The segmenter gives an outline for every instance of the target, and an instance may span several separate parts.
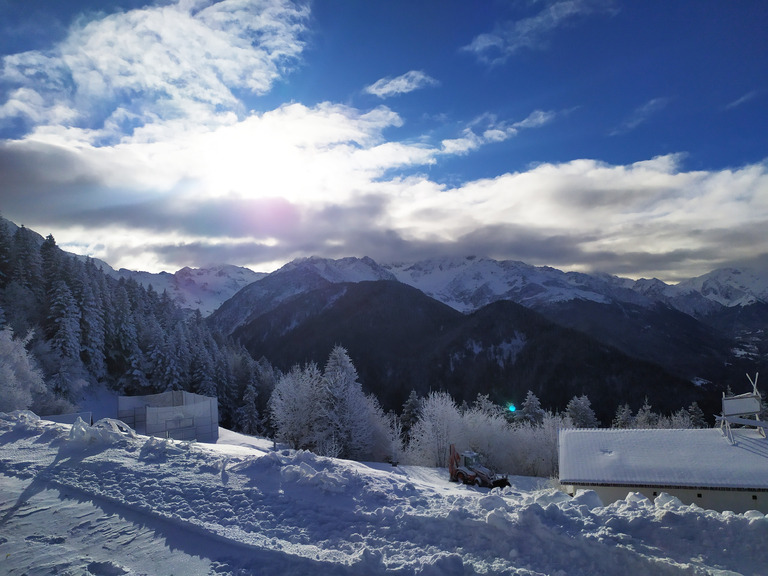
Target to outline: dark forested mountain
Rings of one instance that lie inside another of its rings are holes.
[[[369,258],[333,260],[318,258],[300,259],[249,286],[214,314],[217,327],[227,333],[270,310],[277,303],[325,284],[394,278],[461,312],[470,313],[496,301],[512,301],[539,312],[561,326],[574,329],[633,358],[659,365],[664,371],[691,382],[713,382],[718,389],[730,385],[736,390],[743,385],[744,373],[759,371],[767,367],[768,333],[760,328],[768,286],[768,279],[754,270],[728,268],[673,286],[657,280],[632,280],[601,274],[591,275],[531,266],[523,263],[470,257],[427,260],[411,264],[379,265]]]
[[[652,364],[632,358],[581,333],[561,327],[533,311],[508,301],[495,302],[469,315],[461,313],[402,283],[391,281],[366,281],[355,283],[326,284],[307,292],[295,293],[278,304],[261,307],[262,313],[239,325],[233,335],[252,355],[268,357],[279,369],[286,370],[296,363],[322,362],[336,343],[345,347],[354,361],[365,389],[376,394],[385,408],[400,408],[412,389],[423,395],[432,390],[446,390],[459,401],[471,401],[481,392],[499,403],[521,402],[528,390],[533,390],[546,406],[562,410],[574,395],[588,394],[599,417],[609,423],[618,404],[626,402],[638,409],[646,396],[653,399],[656,409],[674,410],[694,400],[707,403],[704,391]],[[271,293],[266,301],[275,303]]]

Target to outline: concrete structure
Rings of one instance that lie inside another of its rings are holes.
[[[605,504],[624,498],[630,492],[640,492],[651,500],[664,491],[685,503],[694,503],[703,508],[741,512],[756,510],[768,514],[768,441],[757,428],[732,428],[728,434],[718,428],[671,430],[645,429],[564,429],[559,432],[559,480],[571,494],[578,489],[594,489]]]
[[[184,440],[196,440],[202,442],[215,442],[218,438],[218,410],[217,399],[182,391],[170,391],[161,394],[141,396],[119,396],[118,401],[118,418],[130,426],[139,434]]]

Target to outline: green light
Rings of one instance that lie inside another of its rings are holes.
[[[514,412],[516,411],[516,407],[515,404],[511,403],[512,404],[509,404],[508,408],[510,412]]]

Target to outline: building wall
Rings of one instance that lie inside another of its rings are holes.
[[[566,489],[571,496],[578,490],[594,490],[605,505],[616,501],[625,499],[630,492],[639,492],[652,501],[663,492],[676,497],[686,504],[695,504],[701,508],[714,510],[722,512],[728,510],[738,513],[742,513],[750,510],[756,510],[768,515],[768,491],[730,490],[694,489],[667,487],[626,486],[572,485],[566,485]]]
[[[216,398],[202,396],[183,391],[171,391],[155,395],[124,397],[118,397],[118,418],[130,426],[140,434],[184,440],[196,440],[202,442],[215,442],[218,438],[218,407]]]

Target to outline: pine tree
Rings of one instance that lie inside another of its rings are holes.
[[[422,400],[417,394],[415,390],[412,389],[406,401],[403,405],[399,423],[402,428],[404,438],[408,443],[410,440],[410,432],[412,428],[416,423],[420,417],[420,413]]]
[[[566,409],[568,415],[571,419],[574,425],[579,428],[595,428],[600,425],[591,406],[591,402],[585,394],[579,397],[574,396],[569,402]]]
[[[206,348],[201,347],[194,351],[194,355],[191,364],[191,382],[192,388],[196,393],[204,396],[217,397],[217,389],[213,374],[213,362]]]
[[[630,405],[626,403],[617,407],[616,413],[612,422],[611,427],[621,429],[632,428],[634,424],[634,418]]]
[[[11,279],[16,281],[33,291],[41,303],[44,295],[44,288],[41,256],[34,233],[21,226],[14,234],[12,242],[11,258],[12,266]]]
[[[80,356],[80,309],[65,281],[58,280],[52,285],[51,302],[49,317],[51,329],[49,335],[53,348],[62,356],[79,362]]]
[[[521,407],[517,412],[516,419],[528,422],[534,425],[539,425],[544,421],[545,412],[542,408],[538,397],[530,390],[529,390]]]
[[[260,424],[260,420],[256,402],[258,395],[254,383],[250,383],[246,386],[243,398],[243,404],[239,411],[239,426],[241,431],[246,434],[254,435],[258,433],[258,429]]]
[[[317,431],[317,446],[327,443],[340,450],[339,455],[343,457],[357,458],[369,450],[372,442],[368,416],[368,405],[358,379],[358,374],[346,350],[341,346],[336,346],[331,352],[325,367]]]
[[[98,300],[88,276],[82,276],[81,281],[80,301],[81,317],[80,327],[81,339],[81,359],[95,381],[102,381],[107,377],[106,358],[104,350],[105,344],[105,324],[103,306]]]
[[[12,240],[5,223],[0,216],[0,288],[4,288],[11,279],[12,263],[11,256]]]
[[[706,428],[708,427],[704,413],[695,400],[688,408],[687,411],[690,417],[690,424],[692,428]]]
[[[652,410],[647,397],[646,397],[643,405],[638,411],[635,417],[635,426],[638,428],[654,428],[657,426],[659,418]]]
[[[64,280],[63,267],[64,256],[57,246],[54,237],[49,234],[40,247],[40,255],[42,275],[44,283],[44,288],[47,294],[52,290],[54,282],[60,280]]]
[[[126,283],[121,279],[113,289],[106,319],[106,342],[105,349],[108,354],[108,361],[114,373],[119,377],[137,368],[135,356],[140,355],[137,331],[133,313],[126,288]]]

